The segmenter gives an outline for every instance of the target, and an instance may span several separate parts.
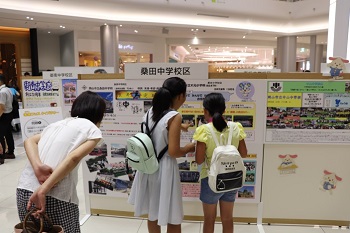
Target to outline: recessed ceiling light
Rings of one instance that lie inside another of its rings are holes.
[[[48,31],[49,34],[52,32]]]
[[[121,27],[124,25],[119,25]]]
[[[104,23],[105,27],[107,24],[108,23]]]
[[[35,20],[32,18],[30,18],[30,20]]]
[[[136,30],[133,31],[136,33],[138,33],[138,31]]]
[[[26,17],[26,19],[30,19],[30,17]]]
[[[244,38],[246,38],[245,34],[243,37]]]

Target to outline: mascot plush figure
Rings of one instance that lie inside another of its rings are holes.
[[[349,60],[346,60],[340,57],[329,57],[329,58],[331,61],[331,63],[328,63],[327,66],[330,67],[330,74],[333,79],[342,79],[343,72],[346,68],[345,64],[343,63],[349,63]]]

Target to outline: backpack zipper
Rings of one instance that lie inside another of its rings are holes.
[[[146,151],[148,158],[150,157],[149,154],[149,153],[146,146],[141,139],[135,136],[132,136],[137,139],[141,142],[143,146]]]

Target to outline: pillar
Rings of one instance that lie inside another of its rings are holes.
[[[295,72],[296,70],[296,55],[297,41],[297,37],[295,36],[285,36],[281,37],[277,37],[277,61],[276,63],[277,69],[281,69],[281,72]]]
[[[330,0],[329,17],[329,22],[327,48],[327,63],[329,57],[338,57],[336,56],[342,57],[348,59],[350,58],[349,33],[349,26],[350,4],[350,0]]]
[[[104,25],[100,27],[101,55],[102,66],[113,67],[114,67],[114,71],[115,73],[119,73],[119,39],[118,27],[114,25]]]
[[[315,72],[316,72],[320,73],[321,71],[321,63],[324,63],[325,62],[323,58],[323,54],[324,46],[322,44],[318,44],[316,45],[315,60]]]
[[[309,57],[310,61],[310,70],[311,72],[315,72],[316,62],[316,35],[312,35],[311,37],[310,35],[310,53]]]

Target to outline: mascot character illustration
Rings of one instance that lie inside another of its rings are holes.
[[[345,63],[349,63],[349,60],[346,60],[340,57],[329,57],[329,58],[331,61],[331,63],[328,63],[327,66],[330,67],[330,74],[333,79],[342,79],[343,71],[347,70],[346,69]]]

